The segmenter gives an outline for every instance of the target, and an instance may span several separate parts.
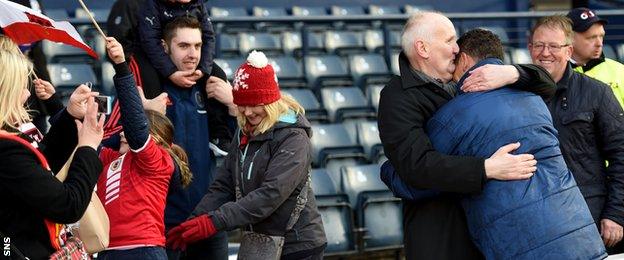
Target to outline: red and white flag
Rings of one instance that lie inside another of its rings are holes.
[[[15,3],[5,0],[0,0],[0,26],[6,35],[18,44],[28,44],[45,39],[56,42],[68,44],[85,50],[91,57],[98,58],[96,53],[87,45],[84,42],[74,27],[68,21],[55,21],[37,11]]]

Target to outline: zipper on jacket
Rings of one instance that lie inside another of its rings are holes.
[[[250,180],[252,169],[253,167],[253,163],[257,154],[259,151],[258,149],[254,154],[254,155],[251,160],[250,166],[249,167],[247,176],[247,180]]]
[[[242,169],[244,168],[244,163],[248,149],[249,143],[247,143],[245,147],[245,149],[243,153],[242,151],[242,156],[240,160],[240,164],[241,172],[240,170],[241,182],[241,193],[243,192],[244,188],[244,174]]]

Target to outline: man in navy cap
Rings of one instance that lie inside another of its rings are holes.
[[[566,15],[572,20],[572,27],[575,34],[573,38],[573,49],[572,62],[574,70],[589,76],[605,83],[611,87],[620,105],[624,107],[624,65],[611,59],[605,57],[603,53],[603,42],[605,34],[604,25],[607,25],[607,20],[599,18],[595,11],[585,8],[575,8]]]

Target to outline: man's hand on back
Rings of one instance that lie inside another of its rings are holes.
[[[520,147],[520,143],[512,143],[499,148],[491,157],[485,160],[485,168],[487,179],[506,180],[518,180],[527,179],[533,176],[537,168],[536,166],[537,162],[532,154],[526,154],[514,155],[510,153]]]

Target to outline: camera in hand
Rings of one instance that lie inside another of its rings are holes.
[[[112,105],[112,98],[109,96],[105,96],[101,95],[103,96],[97,96],[95,97],[95,101],[98,105],[98,113],[102,113],[106,115],[108,115],[111,113]]]

